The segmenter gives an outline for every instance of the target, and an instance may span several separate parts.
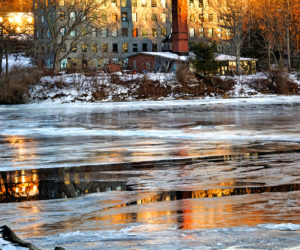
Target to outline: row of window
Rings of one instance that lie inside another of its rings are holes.
[[[118,32],[117,28],[114,28],[110,30],[107,28],[102,28],[99,30],[95,28],[93,28],[89,31],[88,32],[87,28],[83,28],[79,31],[80,33],[78,34],[78,30],[74,30],[69,33],[71,38],[80,35],[81,36],[88,36],[97,37],[99,33],[101,37],[108,37],[110,31],[110,35],[114,37],[118,37]],[[129,37],[130,35],[130,30],[131,32],[131,37],[145,37],[145,38],[149,37],[149,30],[146,28],[139,29],[137,28],[133,28],[132,30],[127,28],[122,28],[121,31],[121,36],[124,37]],[[35,31],[35,37],[38,38],[43,39],[46,37],[51,40],[52,35],[50,31],[51,30],[47,30],[41,29]],[[159,36],[164,38],[167,34],[167,29],[165,28],[160,29],[160,33],[159,34],[159,29],[155,28],[152,28],[151,33],[152,37],[156,38]],[[60,34],[61,36],[65,36],[67,31],[65,27],[60,29]],[[45,34],[46,31],[46,36]]]
[[[146,43],[142,43],[140,48],[139,49],[139,44],[135,43],[132,44],[132,48],[130,50],[129,46],[129,43],[122,43],[120,49],[118,43],[112,43],[110,49],[108,43],[102,43],[100,46],[96,43],[89,44],[84,42],[83,42],[79,44],[71,44],[70,48],[71,52],[75,53],[79,51],[84,53],[89,52],[96,53],[100,51],[105,53],[110,52],[117,53],[124,52],[122,53],[131,52],[139,52],[141,51],[146,52],[150,49],[148,44]],[[152,51],[157,51],[157,44],[152,44]],[[66,45],[62,48],[62,52],[66,52],[67,50],[68,49]],[[45,52],[43,51],[43,46],[42,48],[42,52]]]
[[[199,28],[198,33],[199,31],[198,37],[204,37],[206,36],[210,38],[216,37],[221,38],[223,37],[223,30],[220,28],[215,29],[211,28],[206,29],[204,28]],[[196,29],[194,28],[189,28],[189,35],[192,39],[193,38],[195,37]],[[227,37],[231,36],[230,35],[228,30],[227,29],[226,36]]]

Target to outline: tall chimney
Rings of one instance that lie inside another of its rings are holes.
[[[172,51],[180,55],[188,55],[189,50],[188,41],[188,30],[187,19],[188,9],[187,0],[172,0]]]

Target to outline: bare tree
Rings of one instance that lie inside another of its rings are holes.
[[[39,32],[46,31],[47,41],[47,46],[52,49],[53,59],[53,72],[57,73],[60,68],[61,61],[68,58],[69,54],[74,51],[81,42],[88,40],[88,36],[92,35],[97,32],[97,28],[102,27],[108,27],[109,25],[108,21],[100,15],[107,11],[107,8],[105,8],[106,0],[101,1],[97,0],[35,0],[34,5],[34,12],[37,20],[36,27],[36,38],[38,42]]]
[[[236,73],[241,75],[242,66],[241,68],[240,62],[241,50],[243,42],[246,37],[243,31],[245,23],[246,23],[245,18],[247,17],[248,5],[248,0],[226,0],[226,6],[217,9],[220,19],[221,20],[219,26],[226,30],[227,34],[225,40],[230,41],[232,51],[236,58]]]

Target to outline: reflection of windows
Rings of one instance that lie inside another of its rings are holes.
[[[161,15],[161,20],[164,24],[166,21],[166,15],[167,14],[163,13]]]
[[[132,21],[135,22],[137,21],[137,13],[132,13]]]
[[[157,7],[157,5],[156,0],[151,0],[151,7]]]
[[[108,44],[107,43],[103,43],[102,46],[102,52],[108,52]]]
[[[194,4],[194,0],[189,0],[190,4]]]
[[[111,3],[113,7],[116,7],[117,5],[117,1],[115,0],[111,0]]]
[[[107,5],[107,0],[102,0],[101,5],[101,6],[106,7]]]
[[[157,17],[155,13],[154,12],[151,16],[151,20],[155,22],[157,21]]]
[[[133,52],[138,52],[138,45],[139,44],[135,43],[133,45]]]
[[[118,44],[117,43],[113,43],[113,52],[118,52]]]
[[[153,52],[157,52],[157,44],[152,44],[152,50]]]
[[[72,44],[71,47],[71,52],[77,52],[77,45],[76,44]]]
[[[209,37],[213,37],[213,28],[210,28],[208,31],[208,35]]]
[[[209,14],[208,19],[209,22],[212,22],[213,20],[213,14]]]
[[[98,48],[96,43],[92,44],[92,51],[93,53],[97,53],[98,52]]]
[[[118,21],[118,16],[119,15],[115,14],[113,16],[113,21],[116,22]]]
[[[100,18],[100,19],[102,22],[106,22],[107,20],[107,14],[105,13],[101,13]]]
[[[141,7],[147,7],[147,3],[146,0],[141,0]]]
[[[164,9],[166,6],[166,0],[161,0],[161,5]]]
[[[147,30],[148,29],[144,28],[142,30],[142,37],[147,37],[148,35]]]
[[[92,30],[92,35],[93,37],[97,37],[97,29],[93,27]]]
[[[203,8],[203,0],[199,0],[199,7],[202,8]]]
[[[133,28],[132,33],[132,37],[138,37],[138,28]]]
[[[107,37],[107,29],[105,28],[101,28],[101,36],[103,37]]]
[[[157,30],[158,29],[154,28],[152,30],[152,35],[155,39],[157,36]]]
[[[190,16],[190,22],[195,22],[195,16],[196,15],[192,14]]]
[[[88,47],[86,43],[82,43],[81,46],[82,53],[83,52],[87,52],[87,49]]]
[[[65,4],[64,0],[59,0],[59,4],[60,6],[64,6]]]
[[[189,33],[190,37],[194,37],[195,33],[195,32],[194,28],[190,28],[189,31]]]
[[[66,28],[61,28],[60,31],[60,35],[63,36],[66,34]]]
[[[204,28],[199,28],[199,37],[203,37],[204,35]]]
[[[164,38],[166,36],[167,32],[166,28],[162,28],[161,30],[161,34]]]
[[[76,12],[72,11],[71,13],[70,11],[70,18],[73,22],[76,18]]]
[[[142,48],[143,52],[149,51],[148,50],[148,44],[147,43],[143,43],[142,46]]]
[[[59,14],[60,21],[66,20],[65,19],[65,12],[64,11],[60,11]]]
[[[67,48],[66,44],[63,44],[61,51],[64,52],[68,51],[67,50]]]
[[[128,52],[128,43],[123,43],[122,46],[122,51],[124,52]]]
[[[124,37],[128,37],[128,28],[122,28],[122,36]]]
[[[121,0],[121,7],[126,7],[127,5],[127,0]]]
[[[132,8],[133,7],[137,7],[137,0],[132,0],[131,3]]]
[[[201,13],[199,15],[199,20],[200,22],[204,22],[204,15],[205,14]]]
[[[121,16],[122,20],[122,22],[127,22],[127,12],[122,12]]]
[[[112,31],[112,36],[117,37],[117,28],[113,28]]]
[[[67,64],[68,60],[67,59],[63,59],[61,62],[60,67],[61,65],[61,69],[66,69],[67,68]]]

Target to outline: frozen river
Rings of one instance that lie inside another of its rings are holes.
[[[0,225],[8,225],[21,237],[44,249],[53,249],[55,245],[69,249],[250,249],[279,249],[283,248],[300,249],[300,97],[287,97],[272,97],[241,99],[116,103],[80,104],[36,104],[12,106],[0,106]]]

